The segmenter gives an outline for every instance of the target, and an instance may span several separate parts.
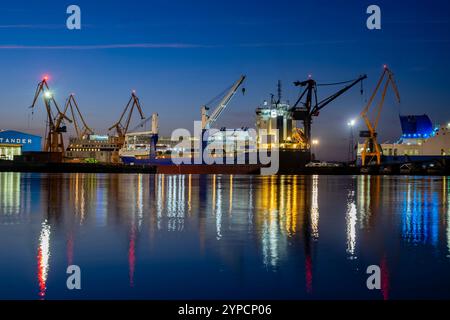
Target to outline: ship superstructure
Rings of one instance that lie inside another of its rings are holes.
[[[281,83],[279,80],[278,85],[278,96],[276,100],[272,94],[270,102],[264,100],[263,104],[256,109],[256,126],[258,134],[258,147],[264,149],[268,149],[275,144],[278,149],[293,149],[302,150],[307,148],[305,137],[302,129],[296,127],[297,121],[293,119],[293,115],[289,101],[282,101],[281,90]]]
[[[384,163],[400,163],[420,161],[427,161],[440,159],[450,157],[450,124],[433,125],[428,115],[406,115],[400,117],[400,121],[402,130],[402,134],[398,141],[393,143],[388,142],[380,144],[382,152]],[[364,148],[364,144],[358,144],[358,156],[360,157]]]

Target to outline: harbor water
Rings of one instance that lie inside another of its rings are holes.
[[[378,299],[450,298],[450,208],[449,199],[450,177],[372,176],[257,176],[199,175],[0,173],[0,299]],[[68,265],[78,265],[81,271],[81,290],[69,290],[66,286]],[[367,286],[367,268],[374,265],[381,269],[381,289],[369,290]]]

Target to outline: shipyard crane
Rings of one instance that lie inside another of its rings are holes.
[[[127,132],[130,124],[134,109],[137,108],[141,118],[141,120],[145,119],[139,99],[137,96],[135,91],[133,90],[130,98],[118,122],[117,122],[107,130],[111,131],[112,129],[116,129],[117,135],[122,142],[124,141]],[[125,124],[122,124],[122,122],[126,116]],[[128,111],[128,115],[126,115]]]
[[[38,83],[32,104],[30,108],[34,110],[36,106],[38,98],[42,95],[47,114],[47,125],[46,132],[47,134],[44,147],[44,151],[49,152],[64,152],[64,148],[63,133],[67,132],[67,128],[63,122],[66,121],[72,124],[72,120],[66,116],[67,106],[62,112],[59,107],[48,85],[48,76],[46,76]]]
[[[82,139],[88,135],[94,134],[94,132],[86,123],[79,108],[78,104],[75,98],[75,96],[72,92],[66,101],[65,111],[66,110],[70,109],[70,112],[72,117],[74,128],[75,128],[76,136],[78,139]],[[82,126],[80,127],[79,123],[77,121],[77,116],[78,116],[81,122]]]
[[[244,81],[246,77],[245,75],[242,75],[229,89],[225,90],[225,94],[217,106],[214,110],[210,115],[208,113],[209,109],[208,104],[203,106],[201,110],[202,120],[202,130],[206,130],[210,129],[211,125],[214,124],[223,112],[236,93],[237,91]],[[243,87],[243,93],[246,91]],[[211,103],[218,98],[216,97]]]
[[[317,84],[316,81],[311,78],[304,81],[298,81],[294,82],[294,86],[305,88],[294,105],[290,110],[293,120],[302,121],[304,126],[304,137],[302,137],[307,148],[309,149],[311,145],[311,129],[313,117],[317,117],[322,109],[337,98],[356,85],[356,84],[361,83],[361,94],[362,92],[362,81],[368,77],[365,75],[361,75],[360,77],[354,80],[336,83],[321,84]],[[320,101],[318,100],[317,89],[320,86],[344,85],[342,84],[348,84],[347,86],[326,98]]]
[[[377,165],[381,165],[381,160],[382,150],[377,139],[377,129],[381,113],[389,85],[390,85],[396,96],[398,103],[400,103],[400,95],[391,70],[385,65],[383,72],[367,104],[361,113],[361,116],[366,124],[368,131],[360,131],[360,137],[365,138],[364,146],[361,152],[362,166],[364,166],[372,161],[375,156]],[[383,87],[380,100],[375,111],[375,118],[372,122],[369,118],[369,112],[373,102],[382,86]]]

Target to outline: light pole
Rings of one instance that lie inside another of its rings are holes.
[[[348,126],[350,129],[349,143],[348,152],[348,159],[350,163],[353,162],[355,157],[354,152],[355,147],[354,144],[354,131],[353,129],[356,124],[356,120],[353,119],[348,122]]]
[[[313,147],[319,145],[319,141],[318,139],[314,139],[311,141],[312,147],[312,157],[314,161],[316,157],[315,158],[315,154],[314,152],[316,148]]]

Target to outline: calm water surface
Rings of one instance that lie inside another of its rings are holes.
[[[430,177],[298,176],[261,177],[257,176],[200,176],[85,174],[46,174],[0,173],[0,299],[221,299],[373,299],[450,298],[450,213],[449,196],[450,178]],[[82,290],[69,291],[66,287],[66,267],[73,264],[80,266],[82,274]],[[382,289],[378,291],[369,291],[366,286],[366,268],[370,265],[381,266]]]

